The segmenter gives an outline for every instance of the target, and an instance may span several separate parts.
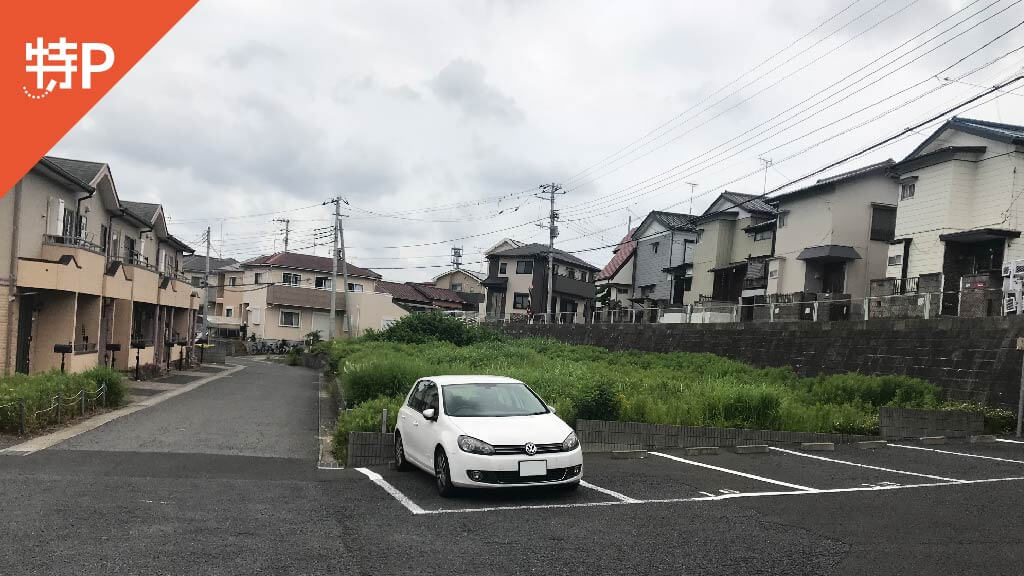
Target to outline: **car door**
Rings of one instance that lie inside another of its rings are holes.
[[[406,458],[414,462],[420,463],[421,459],[416,449],[416,441],[422,430],[422,417],[421,413],[423,402],[423,381],[417,381],[410,392],[406,402],[400,409],[398,427],[402,435],[403,442]]]
[[[425,467],[433,468],[433,450],[437,443],[437,428],[436,421],[426,419],[423,415],[423,411],[433,408],[436,415],[438,408],[438,388],[434,382],[424,380],[419,383],[419,389],[417,393],[418,407],[410,417],[415,433],[411,440],[416,460]]]

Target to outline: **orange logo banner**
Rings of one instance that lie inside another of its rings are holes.
[[[2,117],[2,152],[0,156],[0,196],[4,195],[44,155],[195,5],[198,0],[167,0],[149,1],[127,0],[50,0],[39,2],[21,0],[7,3],[0,11],[0,113]]]

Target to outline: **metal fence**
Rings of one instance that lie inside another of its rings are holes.
[[[85,416],[88,410],[107,405],[107,386],[104,384],[94,391],[81,389],[73,395],[69,397],[59,394],[50,398],[49,405],[36,410],[30,410],[25,399],[21,398],[8,401],[0,406],[0,429],[7,428],[23,436],[30,430],[54,424],[60,424],[77,416]]]

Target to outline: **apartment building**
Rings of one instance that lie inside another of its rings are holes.
[[[1024,187],[1024,126],[955,117],[942,125],[905,158],[890,168],[898,179],[898,204],[893,243],[887,247],[887,265],[875,278],[888,280],[889,293],[942,292],[941,313],[947,315],[980,316],[1001,314],[1002,281],[1001,268],[1004,263],[1024,258],[1024,244],[1019,240],[1024,224],[1024,204],[1020,200]],[[929,287],[920,286],[927,278]]]
[[[767,294],[818,294],[841,295],[859,299],[870,293],[870,280],[884,273],[889,250],[889,242],[894,239],[898,188],[889,172],[894,163],[891,159],[820,180],[811,185],[771,198],[767,201],[777,209],[775,253],[768,265]]]
[[[375,284],[382,278],[379,274],[351,263],[347,265],[348,285],[343,287],[342,265],[339,261],[337,276],[332,277],[332,258],[287,252],[280,252],[266,256],[260,256],[241,263],[242,275],[240,285],[223,287],[226,299],[241,295],[241,308],[239,315],[249,334],[260,340],[284,340],[288,342],[302,342],[310,332],[319,332],[322,338],[327,338],[331,327],[330,304],[332,284],[337,283],[339,289],[336,298],[337,315],[334,320],[334,332],[337,337],[360,336],[369,328],[379,330],[408,313],[393,302],[392,295],[375,291]]]
[[[682,304],[684,293],[690,290],[694,248],[698,232],[691,222],[696,218],[689,214],[654,211],[649,213],[636,229],[632,237],[636,243],[634,261],[631,301],[645,308],[662,308],[675,304]]]
[[[193,250],[169,233],[161,205],[120,200],[108,164],[44,156],[0,201],[0,293],[7,297],[5,306],[0,306],[0,351],[5,375],[14,372],[33,373],[61,367],[61,354],[55,352],[55,346],[70,346],[72,351],[64,358],[67,371],[80,371],[114,360],[116,368],[127,369],[138,358],[141,363],[161,363],[182,357],[190,342],[199,296],[181,272],[182,257]]]
[[[693,259],[692,282],[683,293],[682,302],[688,304],[703,301],[737,303],[742,298],[754,298],[765,295],[767,284],[767,260],[774,254],[776,209],[758,196],[733,192],[723,192],[693,224],[697,231]]]
[[[487,256],[489,274],[482,284],[487,289],[486,316],[498,318],[518,317],[524,319],[532,315],[547,312],[548,246],[536,243],[530,244],[504,242],[510,247],[490,252]],[[553,249],[554,265],[552,308],[559,317],[574,318],[577,323],[590,316],[594,306],[595,289],[594,282],[598,268],[562,250]]]

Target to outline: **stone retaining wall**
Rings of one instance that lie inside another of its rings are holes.
[[[984,433],[984,417],[982,413],[959,411],[935,411],[882,407],[879,412],[880,435],[886,439],[918,438],[928,436],[942,436],[960,438]]]
[[[680,426],[625,422],[586,420],[579,419],[577,423],[577,432],[585,452],[608,452],[621,450],[678,448],[683,447],[714,446],[727,447],[746,444],[774,444],[781,445],[805,442],[821,442],[850,443],[874,439],[878,437],[843,434],[829,434],[690,426]]]

